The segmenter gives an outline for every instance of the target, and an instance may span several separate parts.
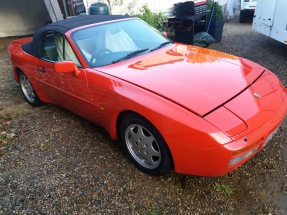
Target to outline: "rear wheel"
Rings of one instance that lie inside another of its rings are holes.
[[[141,170],[146,173],[153,175],[164,175],[168,173],[172,168],[173,164],[170,152],[167,145],[165,141],[156,128],[148,121],[142,117],[136,114],[131,114],[121,123],[120,132],[120,138],[129,156],[135,165]]]
[[[247,14],[242,10],[240,10],[240,14],[239,21],[241,23],[246,23],[247,21]]]
[[[22,72],[19,72],[18,76],[19,78],[20,85],[22,93],[23,94],[26,101],[31,105],[35,107],[41,105],[41,101],[37,95],[27,76]]]

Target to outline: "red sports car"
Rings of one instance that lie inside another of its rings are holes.
[[[287,110],[287,91],[277,77],[265,68],[246,59],[199,47],[174,43],[138,18],[118,15],[81,16],[60,21],[46,26],[36,31],[33,37],[14,41],[8,46],[15,80],[19,82],[25,99],[33,106],[37,106],[44,102],[61,106],[105,128],[113,139],[120,139],[134,164],[141,170],[152,175],[164,175],[174,168],[176,172],[204,176],[219,176],[231,171],[243,164],[263,148],[271,139],[283,121]]]

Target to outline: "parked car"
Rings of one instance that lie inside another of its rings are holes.
[[[241,23],[245,23],[247,21],[247,17],[249,16],[253,16],[254,15],[255,7],[256,9],[257,0],[241,0],[240,5],[240,13],[239,22]]]
[[[39,106],[44,102],[61,106],[105,128],[112,138],[120,140],[134,164],[141,170],[152,175],[166,175],[174,166],[175,172],[204,176],[219,176],[236,169],[265,147],[274,135],[285,117],[287,109],[287,91],[277,77],[267,69],[249,60],[212,50],[173,42],[138,18],[118,15],[99,15],[97,16],[81,16],[64,20],[50,24],[40,29],[32,37],[14,41],[8,47],[15,80],[20,83],[22,92],[27,102],[33,106]]]

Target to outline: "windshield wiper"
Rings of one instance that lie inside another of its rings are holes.
[[[130,58],[139,54],[148,50],[148,48],[144,48],[146,49],[142,49],[134,51],[130,53],[123,57],[113,61],[112,64],[113,62],[113,64],[121,61],[126,60]]]
[[[167,44],[174,43],[170,41],[167,42],[165,42],[154,48],[149,51],[151,52],[157,50],[167,45]]]

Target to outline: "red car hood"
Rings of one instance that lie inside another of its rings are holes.
[[[178,44],[169,48],[145,55],[112,65],[103,67],[98,69],[104,72],[129,82],[153,92],[174,102],[202,116],[216,108],[242,92],[247,87],[263,72],[264,68],[250,61],[220,52],[198,47]]]

